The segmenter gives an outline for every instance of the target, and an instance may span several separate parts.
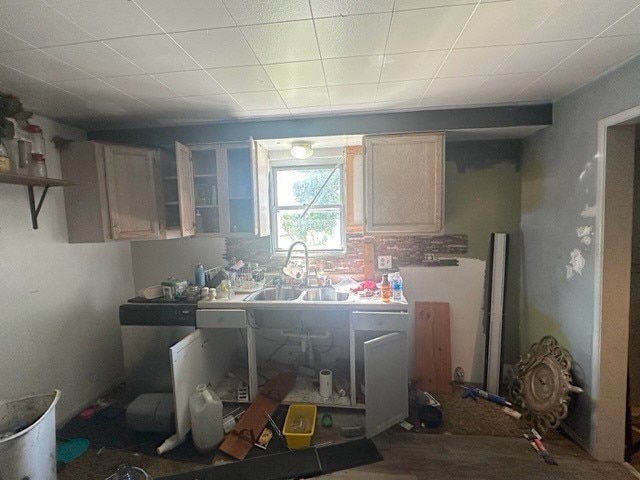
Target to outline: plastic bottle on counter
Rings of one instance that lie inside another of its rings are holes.
[[[393,275],[391,283],[392,287],[392,297],[394,302],[402,302],[403,294],[403,281],[399,271]]]
[[[201,288],[205,286],[205,275],[204,268],[203,264],[197,264],[195,268],[195,284],[199,287]]]
[[[389,281],[388,274],[383,274],[383,277],[381,285],[381,300],[386,303],[390,302],[391,296],[391,286]]]

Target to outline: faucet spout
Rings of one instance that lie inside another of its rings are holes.
[[[289,247],[284,265],[283,270],[286,268],[290,261],[293,249],[297,245],[301,245],[304,250],[305,263],[304,280],[305,286],[307,283],[309,267],[309,262],[308,249],[306,243],[302,241],[295,241]]]

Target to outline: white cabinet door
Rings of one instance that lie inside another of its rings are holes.
[[[356,406],[356,390],[358,386],[356,380],[356,344],[357,332],[380,332],[380,336],[364,341],[364,383],[366,407],[366,436],[370,438],[408,417],[408,356],[407,333],[409,316],[407,312],[379,312],[353,311],[350,315],[350,342],[351,386],[352,404]]]
[[[407,353],[407,337],[405,332],[395,332],[364,342],[365,383],[366,401],[366,437],[370,438],[385,430],[408,416]]]
[[[365,217],[364,228],[366,233],[393,234],[433,233],[442,231],[444,208],[443,195],[444,173],[444,134],[440,133],[423,134],[410,134],[369,136],[364,137],[365,190]]]
[[[148,149],[114,145],[104,145],[104,160],[107,196],[112,238],[115,240],[155,239],[160,237],[154,167],[156,151]]]
[[[254,220],[254,234],[258,236],[268,236],[270,232],[269,190],[269,182],[268,153],[266,149],[251,138],[250,143],[252,156],[253,182]]]
[[[196,330],[170,348],[171,367],[174,401],[176,434],[179,439],[184,439],[191,428],[189,408],[189,399],[198,384],[208,383],[206,340],[204,339],[202,330]]]
[[[178,201],[180,220],[180,232],[182,237],[195,235],[195,198],[193,176],[192,153],[190,149],[184,145],[176,141],[175,146],[176,170],[177,175]]]

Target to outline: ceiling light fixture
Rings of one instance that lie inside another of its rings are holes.
[[[290,152],[293,157],[297,159],[305,159],[311,157],[313,154],[313,150],[310,143],[304,142],[294,142],[292,144]]]

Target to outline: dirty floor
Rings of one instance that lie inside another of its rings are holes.
[[[553,478],[558,479],[595,480],[615,478],[621,480],[640,478],[624,464],[597,462],[571,441],[554,431],[546,436],[545,445],[559,465],[547,465],[522,436],[526,425],[503,414],[498,406],[482,400],[460,399],[460,391],[453,390],[451,394],[435,395],[442,405],[444,423],[437,429],[422,428],[415,417],[409,419],[416,425],[414,431],[408,433],[397,425],[373,439],[384,459],[380,462],[321,477],[332,480],[374,480],[523,479]],[[103,480],[108,478],[122,462],[143,468],[154,478],[206,468],[206,464],[166,458],[155,455],[107,447],[93,443],[89,450],[76,460],[66,466],[58,475],[58,480]],[[316,429],[320,435],[314,436],[314,443],[329,441],[344,441],[334,433]],[[209,465],[219,462],[220,458],[216,456]]]

